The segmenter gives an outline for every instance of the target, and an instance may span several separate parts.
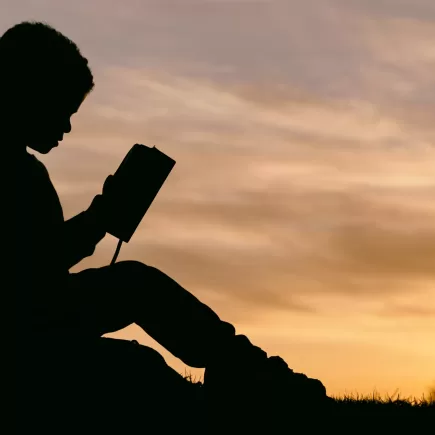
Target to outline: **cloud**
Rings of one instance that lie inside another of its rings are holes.
[[[385,307],[381,314],[397,318],[407,317],[416,318],[435,317],[435,307],[429,307],[425,305],[408,305],[392,304]]]
[[[431,0],[366,0],[362,1],[358,0],[335,0],[334,3],[339,7],[348,8],[360,16],[368,16],[374,19],[380,19],[401,18],[418,20],[423,22],[427,21],[431,21],[435,19],[435,6]]]
[[[433,151],[413,142],[412,127],[400,126],[396,118],[385,112],[375,121],[365,102],[346,103],[288,89],[279,94],[272,84],[270,94],[265,86],[256,93],[254,87],[223,86],[206,80],[200,81],[170,74],[114,68],[106,71],[99,90],[85,102],[74,123],[74,131],[61,153],[46,158],[53,163],[53,175],[69,215],[84,208],[101,188],[105,176],[115,170],[127,150],[136,142],[155,144],[177,160],[177,164],[129,246],[124,248],[122,257],[152,263],[200,294],[220,295],[228,301],[246,303],[258,310],[279,309],[317,313],[328,309],[320,295],[326,294],[381,299],[390,294],[412,292],[423,283],[433,281],[434,212],[432,187],[435,181],[430,161],[435,155]],[[395,139],[402,142],[400,147],[391,145]],[[120,92],[105,93],[114,88]]]

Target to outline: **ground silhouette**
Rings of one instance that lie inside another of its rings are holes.
[[[87,60],[72,41],[48,25],[36,22],[23,22],[7,30],[0,39],[1,133],[0,140],[6,163],[13,168],[13,195],[5,210],[14,212],[13,255],[15,266],[12,271],[16,301],[16,400],[18,433],[115,433],[120,434],[180,431],[190,433],[237,430],[244,432],[272,424],[284,411],[281,405],[291,403],[294,413],[301,405],[311,410],[328,403],[325,389],[321,382],[293,372],[280,357],[270,357],[246,337],[236,333],[235,328],[162,271],[137,261],[122,261],[108,266],[71,273],[70,269],[95,251],[96,245],[105,237],[106,194],[111,188],[110,176],[85,212],[65,221],[61,204],[46,168],[27,148],[47,155],[71,130],[71,119],[95,85]],[[103,338],[104,334],[122,329],[132,323],[136,324],[174,355],[190,366],[205,368],[204,388],[198,389],[171,368],[155,350],[128,341]]]

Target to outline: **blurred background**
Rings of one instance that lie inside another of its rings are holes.
[[[2,0],[0,6],[0,32],[24,20],[46,21],[77,43],[93,70],[96,86],[72,120],[73,130],[48,156],[36,155],[47,167],[60,197],[66,219],[85,209],[134,143],[156,146],[178,162],[129,244],[123,244],[118,260],[136,259],[164,271],[270,354],[282,356],[294,370],[321,379],[330,395],[373,392],[421,396],[435,380],[435,72],[435,3],[431,0],[135,0],[116,1]],[[113,335],[156,347],[176,370],[202,377],[202,371],[187,368],[134,325]],[[94,254],[71,271],[109,264],[118,240],[109,235],[100,244]],[[159,292],[151,283],[143,283],[144,291]]]

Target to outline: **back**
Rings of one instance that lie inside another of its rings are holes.
[[[62,227],[64,220],[62,208],[45,166],[34,156],[26,152],[18,156],[12,156],[14,173],[14,194],[12,198],[13,204],[7,205],[7,209],[13,210],[12,216],[15,223],[14,234],[13,261],[15,265],[14,276],[18,327],[22,329],[31,330],[38,324],[46,322],[50,316],[52,302],[58,292],[62,291],[61,287],[69,273],[63,265],[62,238]]]

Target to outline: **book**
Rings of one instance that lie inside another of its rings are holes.
[[[154,146],[150,147],[140,144],[135,144],[129,151],[114,174],[109,193],[103,194],[107,212],[106,221],[106,231],[110,234],[124,242],[128,243],[172,170],[176,162]]]

